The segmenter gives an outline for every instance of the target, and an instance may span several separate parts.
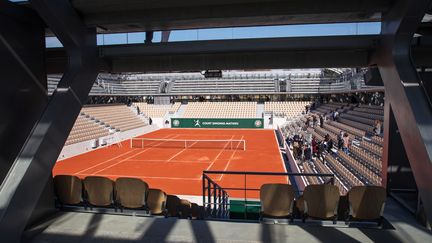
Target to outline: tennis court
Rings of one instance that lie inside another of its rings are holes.
[[[207,170],[231,171],[278,172],[285,172],[286,170],[280,154],[276,138],[273,130],[225,129],[162,129],[141,136],[136,139],[123,141],[121,146],[112,146],[95,150],[87,153],[57,162],[53,170],[54,175],[64,174],[77,176],[81,178],[88,176],[104,176],[113,179],[120,177],[133,177],[140,178],[147,182],[151,188],[159,188],[170,194],[183,195],[202,195],[202,171]],[[212,179],[223,187],[242,187],[246,184],[244,177],[239,175],[212,175]],[[272,182],[287,183],[287,178],[283,176],[278,177],[248,176],[246,183],[247,188],[259,188],[260,184]],[[244,191],[230,191],[230,197],[244,197]],[[257,192],[249,192],[248,197],[257,197]]]

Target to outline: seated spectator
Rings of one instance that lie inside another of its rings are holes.
[[[379,120],[375,120],[374,130],[375,134],[375,135],[380,136],[381,134],[381,121]]]

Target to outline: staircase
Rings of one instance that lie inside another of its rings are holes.
[[[260,118],[263,117],[264,109],[264,104],[257,104],[257,110],[256,117]]]
[[[185,111],[187,106],[187,104],[181,104],[175,115],[175,117],[179,118],[183,117]]]

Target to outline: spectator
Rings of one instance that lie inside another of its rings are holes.
[[[311,141],[312,147],[312,154],[315,156],[317,156],[318,150],[318,146],[317,142],[315,138],[312,138],[312,143]]]
[[[136,107],[137,113],[137,115],[140,115],[141,114],[139,106]]]
[[[310,108],[309,105],[306,105],[305,108],[305,114],[308,114]]]
[[[337,110],[335,110],[333,114],[333,120],[335,121],[339,120],[338,119],[339,114]]]
[[[340,131],[339,135],[337,137],[337,144],[338,150],[341,150],[343,146],[343,140],[344,132],[342,131]]]
[[[381,134],[381,121],[379,120],[375,120],[374,131],[377,136],[380,136]]]
[[[320,127],[323,128],[324,123],[324,119],[323,115],[320,115]]]
[[[306,161],[311,161],[312,157],[312,151],[310,145],[306,145],[304,151],[304,156]]]
[[[152,125],[153,122],[151,117],[149,117],[149,125]]]
[[[343,138],[343,145],[342,149],[344,153],[348,154],[349,152],[349,138],[348,133],[344,133]]]

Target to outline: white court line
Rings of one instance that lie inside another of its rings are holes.
[[[222,153],[223,151],[224,153],[226,145],[217,155],[215,158],[211,163],[206,169],[207,170],[209,170],[213,165]],[[232,135],[230,139],[231,140],[233,139],[234,135]],[[202,174],[201,177],[202,179]]]
[[[176,180],[190,180],[199,181],[203,179],[199,178],[188,178],[170,177],[163,177],[145,176],[135,176],[120,174],[103,174],[103,176],[112,177],[121,177],[126,176],[132,178],[141,178],[158,179]],[[80,174],[83,176],[93,176],[93,174]]]
[[[109,166],[95,172],[94,171],[92,175],[96,175],[96,174],[105,170],[113,167],[117,165],[126,161],[127,160],[145,152],[152,148],[153,147],[148,147],[150,148],[145,149],[142,151],[126,158],[122,160],[120,160],[120,161]],[[165,136],[164,138],[171,136],[172,134]],[[158,143],[161,144],[165,142],[160,142],[162,143]],[[174,136],[176,137],[179,135]]]
[[[226,171],[231,161],[234,157],[234,156],[237,151],[238,146],[237,144],[235,151],[234,149],[233,153],[227,163],[223,171]],[[222,174],[218,181],[222,180],[222,179],[225,174]],[[240,140],[242,140],[244,136],[242,136]]]
[[[97,164],[82,170],[75,173],[74,174],[74,175],[81,174],[83,172],[96,167],[100,165],[104,164],[111,161],[123,156],[132,152],[136,150],[129,150],[131,151],[127,151],[115,157],[110,159]]]
[[[169,162],[176,163],[211,163],[211,161],[202,161],[196,160],[198,161],[192,160],[173,160]],[[145,160],[134,159],[131,159],[127,161],[138,162],[166,162],[166,160],[147,160],[143,159]]]
[[[169,162],[174,158],[182,153],[186,150],[187,150],[187,141],[186,144],[185,148],[180,151],[168,159],[166,162]],[[191,146],[197,143],[199,141],[196,141],[196,142],[191,145]]]

